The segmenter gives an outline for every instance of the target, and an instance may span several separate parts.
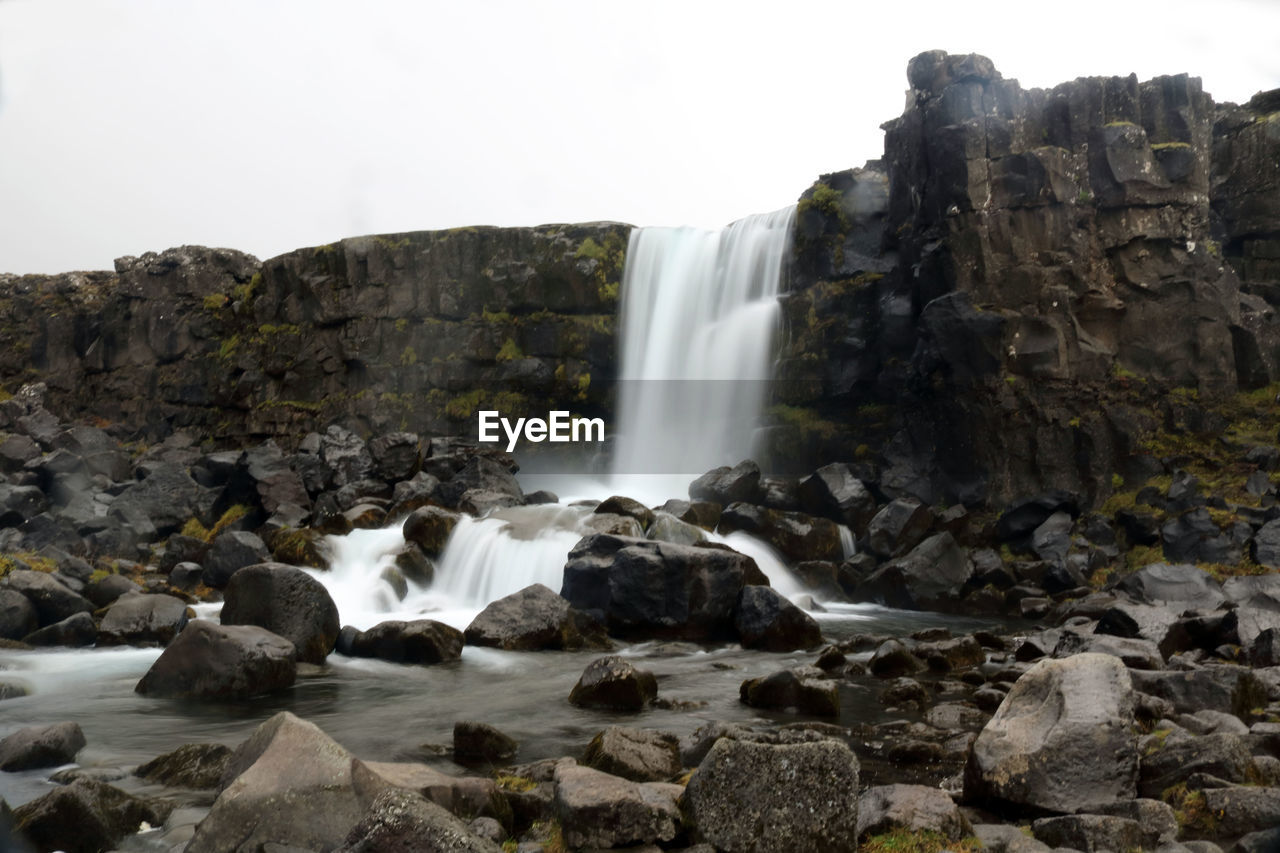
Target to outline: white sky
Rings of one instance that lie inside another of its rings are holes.
[[[640,224],[720,224],[793,202],[818,174],[855,166],[882,153],[881,124],[902,112],[908,58],[926,49],[984,53],[1029,88],[1089,75],[1191,73],[1219,100],[1241,101],[1280,84],[1280,0],[1124,2],[851,2],[666,0],[566,2],[256,0],[0,0],[0,271],[33,272],[110,268],[113,257],[189,243],[238,248],[264,257],[357,234],[482,224],[515,225],[611,219]]]

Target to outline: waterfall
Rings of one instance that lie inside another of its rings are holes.
[[[719,231],[686,228],[641,228],[631,233],[621,293],[621,365],[614,476],[661,475],[680,489],[662,497],[681,497],[689,481],[710,468],[749,457],[766,386],[772,374],[773,341],[779,320],[778,295],[795,206],[767,214],[749,216]]]

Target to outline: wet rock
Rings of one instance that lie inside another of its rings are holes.
[[[1142,827],[1136,820],[1121,817],[1092,814],[1079,814],[1035,820],[1031,826],[1036,839],[1056,848],[1066,848],[1084,851],[1124,850],[1141,849]]]
[[[232,530],[220,534],[213,542],[202,560],[203,574],[202,578],[205,585],[218,589],[225,588],[235,573],[245,567],[262,563],[269,559],[270,553],[262,539],[253,533]]]
[[[814,648],[822,643],[821,630],[814,619],[770,587],[750,585],[742,589],[734,616],[734,624],[743,647],[777,652]]]
[[[660,511],[655,513],[654,521],[650,526],[646,535],[648,539],[668,542],[684,545],[695,545],[706,540],[706,535],[702,528],[682,520],[669,513]]]
[[[37,609],[26,596],[16,590],[10,589],[0,589],[0,638],[17,640],[36,630],[39,625]]]
[[[810,514],[821,516],[846,525],[858,535],[864,532],[876,512],[876,502],[874,497],[848,464],[833,463],[819,468],[812,474],[800,480],[797,491],[801,509]]]
[[[20,569],[16,569],[9,572],[0,582],[0,587],[21,593],[34,605],[41,626],[50,625],[59,622],[77,613],[91,613],[94,609],[92,603],[60,582],[50,573]]]
[[[588,665],[570,693],[569,703],[583,707],[625,711],[637,711],[642,709],[657,696],[657,683],[651,672],[637,668],[624,659],[616,656],[606,656],[593,661]]]
[[[258,849],[264,844],[273,843],[313,850],[331,849],[340,844],[364,813],[365,803],[357,792],[354,775],[360,763],[316,726],[287,712],[278,713],[257,728],[232,754],[222,778],[220,792],[206,818],[199,823],[186,853],[221,853],[225,851]]]
[[[585,537],[571,550],[563,575],[561,594],[573,606],[602,622],[613,636],[694,640],[726,640],[734,638],[733,617],[740,593],[745,584],[768,584],[753,560],[732,550],[682,545],[598,534]]]
[[[1116,657],[1086,653],[1062,660],[1046,660],[1035,665],[1015,683],[997,712],[979,735],[964,771],[965,799],[1061,812],[1070,812],[1135,797],[1139,761],[1133,729],[1134,695],[1128,672]]]
[[[639,524],[642,531],[647,530],[654,520],[654,512],[642,504],[630,498],[615,495],[604,500],[593,510],[593,514],[612,514],[625,516],[635,519]]]
[[[985,653],[977,640],[970,636],[918,644],[914,650],[914,655],[918,658],[923,658],[930,669],[939,672],[946,672],[978,666],[985,661]]]
[[[773,510],[747,503],[735,503],[726,507],[720,518],[718,529],[723,535],[742,530],[764,540],[791,562],[841,560],[843,555],[838,526],[831,520],[802,513]]]
[[[868,669],[872,674],[882,678],[894,678],[919,672],[926,668],[925,664],[911,652],[906,645],[899,640],[893,639],[885,641],[877,647],[868,664]]]
[[[959,593],[971,576],[972,568],[963,550],[949,533],[943,532],[927,538],[905,556],[883,565],[856,587],[852,596],[855,601],[867,601],[905,609],[926,610],[945,609],[958,599]]]
[[[894,679],[882,692],[880,698],[881,703],[888,706],[911,707],[922,709],[933,702],[933,694],[919,682],[910,678],[902,677]]]
[[[644,538],[644,529],[639,521],[629,516],[614,514],[601,514],[593,512],[581,520],[582,527],[589,531],[619,536],[637,538]]]
[[[425,506],[414,510],[405,520],[403,530],[406,541],[416,543],[429,557],[437,557],[442,551],[449,536],[461,517],[458,513],[435,506]]]
[[[689,496],[694,501],[712,502],[725,506],[736,502],[757,503],[763,495],[760,485],[761,476],[759,467],[754,461],[746,460],[733,467],[722,466],[707,472],[689,485]]]
[[[46,726],[34,726],[21,729],[0,740],[0,771],[11,772],[56,766],[72,762],[76,755],[87,743],[79,725],[70,721]]]
[[[150,782],[168,786],[203,790],[217,788],[222,775],[228,765],[232,753],[231,749],[221,744],[187,744],[137,767],[133,774]]]
[[[377,658],[397,663],[436,664],[460,659],[464,638],[462,632],[443,623],[431,620],[417,620],[408,622],[392,620],[380,623],[358,635],[352,643],[351,654],[355,656]]]
[[[198,619],[190,621],[170,644],[137,684],[136,692],[153,697],[231,699],[245,698],[290,686],[296,677],[296,649],[288,640],[256,626],[225,626]]]
[[[101,646],[124,645],[153,646],[166,646],[182,629],[188,621],[187,605],[182,601],[172,596],[160,594],[135,594],[122,597],[110,606],[97,629],[97,643]]]
[[[340,627],[338,609],[324,585],[301,569],[276,563],[263,563],[242,568],[233,574],[226,587],[221,619],[222,625],[255,625],[286,639],[294,644],[299,662],[322,663],[334,647]]]
[[[587,747],[582,763],[586,766],[636,782],[666,781],[678,776],[682,768],[679,741],[673,734],[618,726],[611,726],[595,736]]]
[[[382,789],[392,787],[414,791],[439,806],[460,817],[485,816],[497,818],[504,826],[511,826],[512,814],[509,805],[493,780],[472,776],[452,776],[421,763],[388,763],[367,761],[353,764],[352,775],[357,792],[366,799]]]
[[[541,584],[535,584],[488,604],[467,627],[464,633],[467,645],[496,647],[511,650],[561,649],[566,650],[593,649],[610,649],[612,645],[599,622],[570,605],[568,601]]]
[[[840,708],[838,685],[833,681],[825,680],[823,672],[815,667],[801,667],[794,669],[781,670],[764,677],[745,680],[740,687],[740,701],[753,707],[787,711],[818,716],[838,717]]]
[[[169,572],[169,583],[172,588],[188,592],[194,591],[203,581],[203,567],[196,563],[188,562],[180,562]]]
[[[1071,546],[1071,533],[1074,521],[1070,513],[1063,511],[1057,511],[1050,515],[1042,524],[1035,528],[1031,536],[1031,548],[1040,559],[1053,565],[1063,565]]]
[[[872,553],[884,558],[893,558],[906,553],[922,541],[932,527],[934,519],[931,511],[918,501],[908,498],[899,498],[890,502],[872,518],[867,528],[868,547]]]
[[[453,750],[455,758],[469,761],[494,762],[512,757],[516,753],[518,746],[517,742],[491,725],[469,721],[460,721],[455,723],[453,733]]]
[[[411,791],[392,789],[381,792],[371,803],[363,817],[348,833],[343,844],[334,853],[380,853],[393,850],[403,853],[499,853],[500,849],[494,841],[480,837],[465,822],[434,803]]]
[[[94,853],[115,847],[124,837],[135,833],[142,822],[158,826],[166,821],[174,806],[161,801],[138,798],[102,782],[82,778],[15,809],[14,814],[16,827],[39,850],[59,850],[68,853]]]
[[[654,842],[665,842],[673,840],[680,829],[680,814],[677,802],[682,792],[680,786],[661,783],[637,783],[590,768],[561,763],[554,771],[555,809],[562,827],[565,841],[571,848],[586,847],[607,848]]]
[[[472,510],[482,508],[477,504],[482,504],[485,509],[496,506],[515,506],[524,504],[524,495],[515,477],[506,466],[485,456],[475,455],[470,458],[454,476],[437,487],[433,496],[439,503],[452,508],[465,509],[464,503],[472,503]]]
[[[697,836],[719,849],[741,851],[856,850],[858,837],[858,760],[844,743],[829,740],[789,745],[769,745],[722,738],[711,748],[686,787],[682,807]]]
[[[4,482],[0,487],[0,524],[6,527],[16,527],[46,511],[48,507],[48,499],[38,486],[30,485],[14,485]]]
[[[948,794],[940,789],[921,785],[893,784],[869,787],[858,799],[857,833],[859,838],[885,833],[897,829],[913,832],[926,831],[937,833],[952,841],[957,841],[972,834],[972,827]]]
[[[24,637],[21,641],[31,646],[65,646],[76,647],[91,646],[96,642],[98,631],[93,619],[88,613],[81,612],[73,615],[59,622],[41,628]]]

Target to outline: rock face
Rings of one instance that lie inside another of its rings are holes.
[[[564,570],[561,594],[572,606],[603,622],[610,634],[623,637],[667,638],[693,640],[721,640],[734,638],[734,611],[742,588],[749,584],[768,585],[768,581],[749,557],[732,551],[594,533],[580,541],[570,553]]]
[[[1043,660],[1020,677],[976,740],[965,769],[964,786],[966,799],[1062,813],[1069,813],[1136,797],[1138,754],[1133,728],[1134,694],[1128,673],[1119,659],[1106,654],[1086,653],[1060,660]]]
[[[799,850],[857,851],[859,762],[846,745],[835,741],[781,745],[761,744],[723,738],[715,743],[686,787],[682,807],[699,835],[718,849],[751,853],[768,853]]]
[[[288,640],[256,626],[222,626],[203,620],[192,620],[165,650],[135,687],[138,693],[156,697],[230,699],[245,698],[292,685],[296,676],[296,649]]]
[[[571,606],[569,602],[541,584],[534,584],[518,592],[492,602],[483,609],[464,631],[466,643],[470,645],[489,646],[512,650],[560,649],[575,650],[586,648],[607,649],[612,646],[605,633],[604,626],[591,617]]]
[[[294,644],[299,662],[322,663],[334,646],[341,626],[337,607],[323,584],[300,569],[276,563],[267,563],[243,568],[234,573],[227,584],[221,619],[222,625],[256,625],[284,638]]]

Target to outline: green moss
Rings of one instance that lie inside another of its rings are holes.
[[[396,320],[394,326],[395,330],[402,333],[408,329],[408,319],[401,317]]]
[[[1125,555],[1125,559],[1127,567],[1134,570],[1140,569],[1150,564],[1164,562],[1164,557],[1161,545],[1143,546],[1132,547]]]
[[[448,417],[458,420],[471,419],[481,408],[494,408],[485,404],[489,394],[483,389],[477,388],[453,397],[444,407],[444,412]]]
[[[266,400],[256,404],[255,409],[265,411],[282,408],[313,414],[317,414],[322,411],[323,405],[317,402],[294,400]]]
[[[508,313],[504,311],[491,312],[486,308],[482,308],[481,318],[484,322],[492,324],[495,323],[508,323],[512,321],[512,316]]]
[[[1174,809],[1175,817],[1181,830],[1180,837],[1192,837],[1211,838],[1217,835],[1218,817],[1209,809],[1203,792],[1190,790],[1185,783],[1180,783],[1164,790],[1159,798]]]
[[[1168,142],[1153,143],[1150,147],[1155,151],[1174,149],[1191,149],[1191,144],[1183,142],[1172,141]]]
[[[202,303],[205,311],[216,311],[227,305],[227,299],[226,295],[219,293],[212,293],[205,296]]]
[[[235,504],[228,508],[208,532],[207,541],[211,541],[223,532],[231,525],[248,515],[250,511],[249,506],[242,504]]]
[[[525,356],[513,338],[507,338],[498,352],[496,356],[496,361],[501,362],[507,362],[520,359]]]
[[[606,260],[608,256],[608,252],[606,248],[597,242],[591,237],[587,237],[579,246],[574,255],[577,258],[588,258],[600,261]]]
[[[233,299],[247,305],[252,303],[256,297],[263,282],[263,277],[261,273],[257,271],[250,279],[247,283],[235,286],[232,291]]]
[[[813,185],[812,190],[806,198],[801,199],[797,206],[797,216],[811,210],[817,211],[828,217],[834,217],[839,220],[842,230],[847,230],[849,225],[842,208],[842,194],[837,190],[825,184],[818,182]]]
[[[415,364],[417,361],[417,356],[416,352],[412,346],[405,346],[400,355],[400,365],[409,366]]]
[[[620,292],[620,282],[608,282],[597,287],[597,294],[601,301],[605,303],[615,303],[618,301]]]
[[[325,244],[315,247],[313,251],[314,256],[320,258],[329,258],[337,255],[338,251],[336,244]]]
[[[501,790],[521,793],[531,791],[537,787],[537,783],[530,779],[519,775],[502,774],[498,774],[495,779],[497,785]]]
[[[1083,188],[1079,192],[1076,201],[1080,204],[1087,204],[1093,202],[1093,195],[1090,190]]]
[[[192,538],[208,541],[209,536],[209,532],[199,520],[191,517],[183,526],[180,531],[181,535]]]
[[[375,245],[387,250],[392,251],[408,247],[412,244],[409,238],[394,239],[384,236],[376,236],[373,238]]]
[[[59,566],[51,559],[30,551],[21,551],[0,556],[0,577],[7,575],[10,571],[23,568],[48,573],[56,572]]]
[[[923,830],[913,831],[899,828],[868,837],[859,846],[860,853],[939,853],[944,850],[953,853],[975,853],[983,849],[981,842],[973,837],[952,841],[945,834],[931,830]]]
[[[1123,477],[1118,473],[1113,473],[1111,479],[1112,488],[1117,490],[1123,488],[1125,481]]]
[[[1134,127],[1136,126],[1134,122],[1125,120],[1120,120],[1116,121],[1112,121],[1105,124],[1104,127]]]
[[[240,338],[239,334],[233,334],[232,336],[222,341],[217,355],[221,361],[228,362],[234,359],[237,353],[240,342]]]
[[[780,404],[769,408],[768,413],[782,425],[795,431],[798,438],[805,439],[832,440],[840,433],[838,425],[821,417],[815,410],[803,407]]]
[[[591,382],[591,376],[589,372],[583,372],[578,377],[576,382],[577,394],[577,399],[581,401],[586,399]]]

